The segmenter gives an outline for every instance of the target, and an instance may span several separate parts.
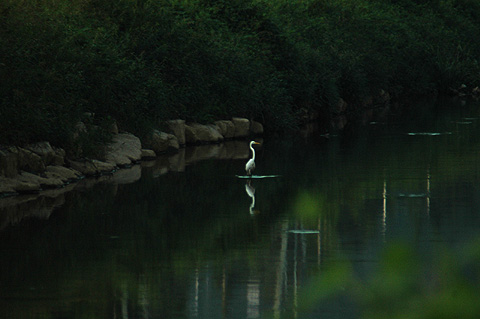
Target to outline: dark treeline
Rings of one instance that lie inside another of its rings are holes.
[[[147,0],[0,0],[0,144],[21,144],[44,140],[69,149],[75,149],[75,143],[90,143],[108,138],[107,128],[114,118],[121,129],[143,136],[153,127],[159,127],[164,119],[181,118],[201,123],[237,115],[258,120],[270,131],[295,127],[301,109],[315,110],[326,116],[341,96],[352,106],[382,89],[397,95],[443,92],[461,84],[476,86],[479,80],[480,41],[476,41],[480,33],[480,2],[472,0]],[[73,139],[76,124],[88,112],[96,114],[86,124],[92,127],[83,137]]]

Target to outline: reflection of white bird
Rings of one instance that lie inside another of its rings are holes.
[[[252,198],[252,201],[250,207],[250,214],[253,215],[255,214],[254,205],[255,207],[255,188],[251,185],[251,181],[249,179],[245,185],[245,189],[248,196]]]
[[[255,144],[259,145],[260,143],[253,141],[251,141],[250,144],[250,149],[251,149],[253,154],[251,159],[246,163],[245,168],[247,175],[251,176],[253,171],[255,168],[255,150],[253,149],[253,145]]]

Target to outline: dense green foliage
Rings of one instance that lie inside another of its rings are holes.
[[[2,0],[0,6],[0,144],[21,144],[46,139],[57,145],[72,149],[74,128],[85,112],[95,113],[95,130],[90,130],[85,141],[106,139],[105,129],[112,118],[117,120],[121,129],[142,135],[166,119],[178,117],[203,122],[234,116],[242,116],[263,122],[269,131],[295,126],[300,109],[316,109],[327,118],[331,107],[341,96],[354,106],[382,89],[399,94],[436,92],[459,86],[462,82],[472,87],[478,83],[480,43],[475,40],[480,32],[480,4],[474,0],[300,0],[296,1],[282,0],[154,0]]]

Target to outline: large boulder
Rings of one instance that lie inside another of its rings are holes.
[[[60,179],[63,183],[67,183],[78,180],[81,176],[82,174],[79,172],[73,169],[62,166],[47,166],[45,170],[45,175],[47,178]]]
[[[32,173],[43,173],[45,170],[45,165],[41,157],[37,154],[29,150],[18,147],[18,170],[26,171]]]
[[[119,134],[114,136],[111,143],[107,145],[106,150],[105,161],[112,164],[116,165],[120,167],[126,166],[136,162],[141,159],[141,142],[139,138],[131,134],[127,133]]]
[[[185,130],[187,142],[192,144],[197,143],[217,143],[222,142],[224,138],[217,129],[216,125],[204,125],[196,123],[192,123],[185,126]]]
[[[193,127],[189,125],[185,125],[185,131],[186,143],[191,144],[196,144],[200,141],[196,131]]]
[[[16,176],[18,172],[18,152],[17,148],[13,147],[11,147],[6,149],[0,150],[0,176],[3,176],[11,178]]]
[[[176,120],[171,120],[166,122],[167,125],[170,131],[169,133],[173,134],[177,139],[179,145],[185,145],[186,143],[185,130],[185,121],[183,120],[178,119]]]
[[[262,135],[264,132],[263,125],[260,123],[255,121],[251,121],[251,123],[250,130],[252,134],[257,135]]]
[[[149,149],[153,150],[157,154],[164,153],[168,151],[175,151],[179,149],[179,143],[177,138],[175,135],[163,132],[157,131],[159,130],[154,130],[150,137],[146,138],[143,142],[144,146]]]
[[[234,136],[236,138],[246,137],[249,136],[250,132],[250,122],[248,119],[244,118],[232,118],[232,121],[235,127],[235,131]]]
[[[233,122],[228,120],[218,120],[220,121],[215,121],[215,124],[218,128],[218,130],[222,136],[226,139],[229,139],[234,138],[235,134],[235,126]]]
[[[51,163],[51,165],[62,166],[65,164],[65,159],[66,153],[64,149],[60,148],[55,148],[54,146],[55,154],[55,155]]]
[[[12,181],[10,178],[6,178],[2,176],[0,176],[0,194],[9,194],[16,193],[16,191]]]
[[[49,142],[40,142],[27,146],[26,149],[38,155],[42,160],[45,166],[51,164],[56,155],[56,153],[54,149],[50,144]]]

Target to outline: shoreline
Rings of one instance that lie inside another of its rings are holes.
[[[142,141],[131,133],[122,133],[114,132],[112,142],[105,146],[105,155],[100,159],[83,158],[79,159],[69,159],[64,150],[51,145],[46,141],[30,145],[26,147],[11,146],[0,149],[0,199],[14,196],[34,194],[54,189],[60,189],[87,178],[113,174],[125,168],[130,168],[144,161],[155,160],[163,156],[172,154],[174,156],[187,148],[200,145],[220,145],[227,141],[241,141],[263,135],[263,124],[242,118],[233,118],[232,121],[218,121],[210,125],[204,125],[196,123],[186,123],[182,120],[167,121],[169,128],[168,133],[155,130],[149,138]],[[246,146],[246,156],[248,156],[248,146]]]

